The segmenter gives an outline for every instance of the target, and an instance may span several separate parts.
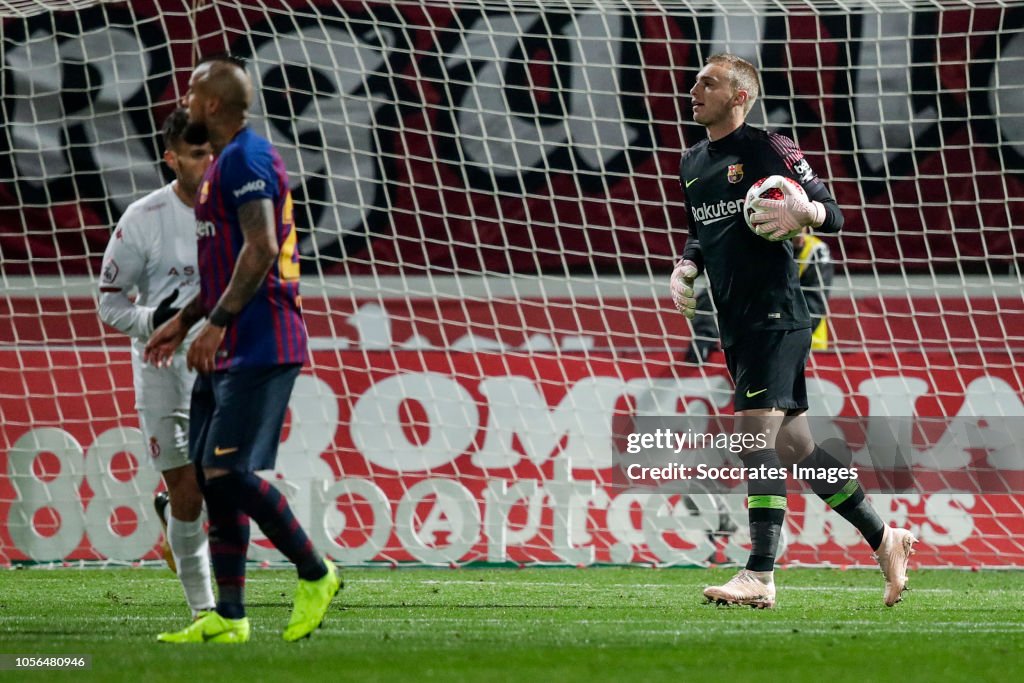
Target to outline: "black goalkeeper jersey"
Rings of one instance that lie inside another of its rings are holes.
[[[688,211],[689,235],[682,258],[693,260],[702,272],[706,270],[717,307],[722,346],[728,349],[747,332],[757,330],[793,330],[811,328],[811,320],[799,283],[798,268],[790,241],[770,242],[751,231],[743,217],[744,197],[754,181],[772,175],[783,175],[797,180],[812,200],[822,202],[826,209],[826,219],[816,232],[837,232],[844,222],[838,206],[794,142],[786,136],[766,131],[745,124],[725,137],[712,142],[706,139],[684,152],[681,165],[681,183]]]

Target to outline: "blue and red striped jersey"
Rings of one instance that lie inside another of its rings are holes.
[[[229,283],[244,241],[238,218],[238,207],[254,200],[269,198],[274,204],[279,256],[258,291],[227,328],[224,341],[216,359],[216,369],[221,370],[240,367],[261,367],[305,362],[307,358],[307,334],[301,311],[301,298],[299,292],[299,261],[291,195],[284,163],[270,142],[246,127],[237,134],[209,167],[202,181],[195,208],[198,244],[198,263],[201,282],[201,302],[208,312],[213,310]]]

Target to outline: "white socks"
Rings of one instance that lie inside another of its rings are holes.
[[[211,587],[211,576],[208,541],[207,536],[203,528],[203,519],[202,514],[197,520],[189,522],[176,519],[173,515],[168,515],[167,537],[177,566],[177,573],[185,593],[186,599],[195,617],[200,610],[213,610],[216,604]]]

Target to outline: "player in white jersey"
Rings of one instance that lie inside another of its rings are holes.
[[[164,161],[174,172],[177,179],[130,205],[116,226],[104,254],[100,291],[99,316],[104,322],[131,337],[134,384],[139,421],[155,468],[161,472],[169,495],[170,516],[166,518],[168,542],[178,574],[194,617],[216,606],[211,588],[208,543],[201,517],[203,502],[194,467],[188,456],[189,401],[195,376],[186,366],[187,343],[181,346],[169,367],[160,368],[145,363],[141,354],[151,332],[199,293],[195,220],[192,206],[203,174],[213,159],[209,144],[189,145],[182,137],[188,121],[186,111],[178,108],[168,118],[163,126]],[[137,289],[134,301],[129,296]]]

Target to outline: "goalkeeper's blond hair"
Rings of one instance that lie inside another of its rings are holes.
[[[744,115],[748,114],[760,93],[759,78],[756,68],[749,62],[731,53],[717,53],[712,55],[706,60],[706,64],[713,64],[728,67],[730,75],[730,83],[735,91],[744,90],[748,96],[744,105]]]

